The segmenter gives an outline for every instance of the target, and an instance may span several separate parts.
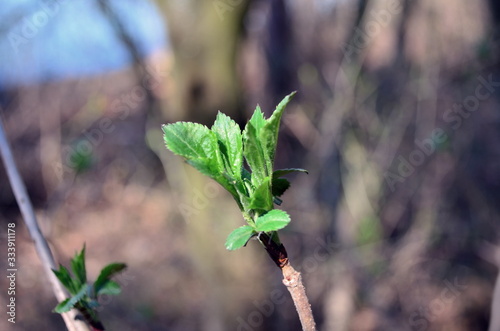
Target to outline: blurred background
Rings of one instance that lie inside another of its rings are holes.
[[[257,242],[231,253],[224,249],[225,236],[244,222],[229,194],[165,149],[160,124],[181,120],[212,124],[218,109],[244,124],[259,103],[268,117],[278,102],[294,89],[299,92],[285,112],[280,132],[276,168],[297,167],[308,169],[310,175],[294,174],[281,207],[293,216],[282,237],[292,263],[302,274],[320,330],[486,330],[499,260],[498,237],[500,186],[500,60],[499,53],[500,3],[494,0],[348,0],[252,0],[169,1],[129,0],[4,0],[0,6],[0,115],[43,230],[59,263],[69,265],[70,257],[86,243],[88,278],[95,279],[101,267],[111,262],[127,262],[128,270],[117,278],[124,292],[118,297],[102,297],[100,315],[109,330],[299,330],[300,325],[289,294],[281,282],[281,274]],[[8,222],[17,222],[18,285],[16,330],[65,330],[63,320],[51,311],[56,303],[14,199],[4,168],[0,165],[0,232],[4,240]],[[0,329],[11,330],[13,325],[1,318]]]

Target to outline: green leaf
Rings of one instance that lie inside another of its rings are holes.
[[[186,162],[190,165],[192,166],[203,174],[208,176],[214,179],[218,180],[221,178],[220,176],[222,172],[222,166],[219,166],[217,160],[216,162],[216,158],[212,159],[187,159]]]
[[[87,295],[88,288],[88,284],[84,284],[74,296],[70,298],[66,299],[60,303],[54,308],[54,312],[61,313],[67,312],[72,309],[75,305]]]
[[[258,187],[263,181],[267,176],[267,166],[263,148],[259,139],[258,130],[250,120],[247,124],[243,133],[243,153],[247,162],[251,169],[252,173],[251,180],[254,187]],[[260,123],[259,120],[255,122]]]
[[[247,169],[243,168],[242,167],[241,176],[243,180],[251,181],[251,174]]]
[[[164,133],[164,138],[167,148],[176,154],[184,157],[188,159],[209,158],[214,154],[214,144],[213,144],[211,131],[205,126],[197,123],[185,122],[177,122],[172,124],[162,125],[162,129]]]
[[[121,289],[119,284],[116,282],[112,280],[108,280],[102,284],[99,289],[99,291],[95,291],[96,295],[96,296],[105,294],[110,295],[117,295],[121,293]]]
[[[217,178],[222,174],[223,166],[219,153],[216,134],[205,126],[200,124],[188,122],[177,122],[172,124],[163,125],[162,129],[164,133],[164,140],[167,147],[172,152],[185,158],[188,163],[204,174],[212,178]]]
[[[85,245],[84,245],[80,253],[75,254],[75,256],[71,261],[71,268],[74,275],[75,276],[74,281],[76,288],[80,288],[81,285],[86,284],[87,280],[86,276],[85,257]]]
[[[62,313],[67,312],[73,308],[73,304],[72,306],[68,306],[69,300],[72,298],[67,298],[61,302],[55,307],[53,311],[58,313]]]
[[[289,181],[287,179],[283,178],[274,178],[273,176],[272,187],[272,195],[275,197],[280,197],[291,185]]]
[[[102,288],[106,286],[106,282],[108,282],[111,277],[122,271],[127,267],[126,264],[120,263],[113,263],[106,266],[101,270],[100,274],[94,284],[94,293],[96,297],[99,292],[100,292]]]
[[[73,280],[68,270],[64,266],[60,264],[59,266],[59,270],[52,270],[58,279],[63,285],[70,293],[70,294],[75,295],[78,291],[78,287],[75,287],[74,281]]]
[[[256,230],[264,232],[276,231],[281,229],[285,227],[290,221],[290,216],[286,212],[277,209],[273,209],[267,213],[257,218],[256,223],[255,221]]]
[[[304,169],[298,168],[286,168],[288,169],[283,169],[275,170],[273,173],[273,179],[281,177],[290,173],[296,172],[300,172],[308,174],[308,171]]]
[[[251,198],[249,209],[260,210],[267,212],[273,208],[273,199],[271,194],[270,179],[269,177],[265,178],[261,185],[255,189]]]
[[[237,195],[235,198],[241,210],[249,210],[250,196],[253,192],[253,188],[251,184],[251,174],[246,169],[242,167],[241,170],[241,180],[236,181],[233,186],[235,190]]]
[[[255,230],[250,226],[249,225],[245,225],[236,229],[232,232],[231,232],[227,238],[225,245],[226,249],[231,250],[235,250],[245,246],[249,239],[255,234]]]
[[[242,205],[235,187],[236,183],[224,171],[224,163],[223,158],[219,149],[219,145],[216,133],[212,131],[203,125],[189,122],[177,122],[172,124],[164,125],[162,127],[164,134],[164,138],[167,148],[176,154],[185,158],[189,164],[202,173],[214,179],[233,195],[238,204]]]
[[[282,195],[290,186],[290,182],[286,179],[280,177],[293,172],[297,172],[308,173],[308,171],[303,169],[297,168],[289,168],[285,169],[280,169],[273,172],[272,189],[272,193],[274,197],[278,197]]]
[[[262,111],[259,105],[258,104],[249,122],[251,124],[256,128],[258,134],[260,133],[261,129],[265,126],[266,122],[266,120]]]
[[[271,172],[273,167],[276,148],[277,147],[278,133],[282,115],[285,108],[290,101],[294,96],[297,92],[293,92],[285,97],[278,105],[276,109],[266,123],[262,129],[259,138],[262,143],[262,147],[264,151],[268,171]],[[271,175],[269,172],[267,175]]]
[[[241,179],[241,171],[243,163],[243,157],[242,136],[241,131],[236,122],[226,115],[220,112],[219,112],[211,129],[216,135],[221,153],[226,163],[226,168],[233,177],[237,179]]]

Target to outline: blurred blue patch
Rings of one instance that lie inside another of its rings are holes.
[[[101,9],[97,0],[3,0],[0,9],[0,89],[4,87],[97,74],[126,67],[132,63],[132,58],[109,18]],[[108,0],[108,4],[116,14],[142,56],[148,55],[155,51],[168,46],[166,28],[158,9],[148,0]]]

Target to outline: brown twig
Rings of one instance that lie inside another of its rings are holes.
[[[300,273],[294,269],[290,263],[288,263],[282,268],[283,278],[283,283],[287,288],[291,295],[296,309],[298,313],[301,323],[303,331],[317,331],[316,326],[309,301],[305,291],[305,288],[302,282],[302,278]]]
[[[286,250],[282,243],[277,243],[264,233],[259,234],[259,240],[264,246],[270,257],[281,270],[283,274],[283,283],[287,288],[291,296],[300,319],[303,331],[315,331],[317,330],[315,321],[312,313],[311,306],[307,297],[300,272],[296,271],[289,262]]]

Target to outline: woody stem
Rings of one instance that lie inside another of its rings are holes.
[[[305,291],[300,272],[296,271],[289,262],[286,250],[283,244],[278,244],[274,241],[265,233],[261,233],[260,240],[268,254],[283,273],[283,283],[287,288],[291,296],[300,319],[303,331],[315,331],[317,330],[309,301]]]

